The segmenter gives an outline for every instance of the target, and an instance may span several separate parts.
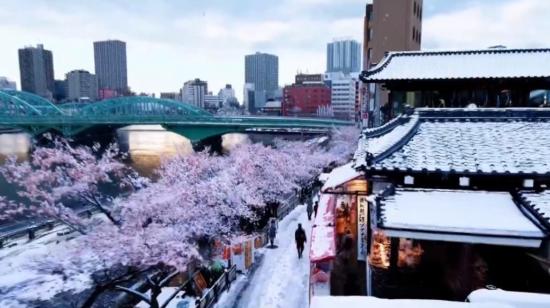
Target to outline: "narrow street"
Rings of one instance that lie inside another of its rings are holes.
[[[250,277],[246,277],[247,281],[246,286],[239,295],[231,294],[224,294],[226,298],[235,297],[236,301],[232,303],[222,299],[216,307],[247,307],[251,308],[262,307],[271,307],[300,308],[307,307],[308,302],[309,256],[309,245],[311,224],[307,221],[306,206],[299,206],[279,222],[279,228],[275,243],[278,247],[274,249],[264,248],[264,255],[260,265]],[[294,234],[298,223],[301,223],[306,232],[308,238],[302,259],[298,259],[294,238]],[[239,292],[239,288],[234,288],[230,292]]]

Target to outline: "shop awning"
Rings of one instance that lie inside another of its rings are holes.
[[[333,195],[327,194],[322,194],[321,192],[318,202],[318,208],[317,215],[314,219],[314,225],[321,226],[334,225],[335,219],[334,214],[335,200]]]
[[[342,186],[346,183],[362,176],[362,174],[353,168],[353,163],[349,163],[342,166],[336,168],[331,171],[328,177],[322,188],[322,192],[327,192],[336,190]]]
[[[316,217],[314,218],[314,222],[312,230],[310,252],[310,262],[319,262],[334,258],[336,254],[334,226],[335,219],[334,215],[335,197],[334,195],[326,194],[321,194],[319,198],[318,212]]]
[[[334,258],[336,254],[334,226],[315,226],[312,230],[311,240],[310,255],[310,262],[319,262],[329,260]]]
[[[505,192],[472,191],[462,190],[408,189],[397,189],[394,195],[384,197],[380,204],[377,214],[378,228],[384,231],[387,236],[427,240],[487,244],[526,247],[539,247],[544,236],[543,232],[520,210],[509,193]]]

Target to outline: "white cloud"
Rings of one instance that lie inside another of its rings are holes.
[[[484,48],[494,45],[502,45],[521,48],[532,47],[550,47],[550,36],[547,35],[550,28],[550,19],[548,15],[550,8],[550,1],[544,0],[517,0],[515,1],[503,1],[501,5],[480,1],[476,2],[469,6],[452,12],[437,14],[425,20],[423,26],[423,49],[459,49]]]

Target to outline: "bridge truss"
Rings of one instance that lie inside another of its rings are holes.
[[[352,125],[351,122],[323,119],[288,118],[280,117],[219,117],[193,105],[173,100],[152,98],[142,96],[120,97],[87,104],[81,103],[73,103],[56,105],[41,97],[30,93],[11,90],[2,90],[0,94],[0,125],[6,127],[13,127],[20,128],[32,134],[37,134],[52,130],[56,131],[66,136],[72,136],[92,127],[100,125],[106,125],[114,127],[142,124],[160,124],[168,130],[173,131],[188,138],[193,142],[214,136],[232,132],[261,131],[287,131],[287,132],[312,130],[317,131],[330,129],[334,127]]]

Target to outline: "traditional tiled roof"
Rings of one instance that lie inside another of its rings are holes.
[[[458,51],[424,51],[402,52],[391,52],[376,66],[370,70],[362,73],[361,79],[366,82],[375,82],[397,80],[427,80],[450,79],[478,79],[499,78],[550,77],[550,49],[512,49],[500,48],[496,49]]]
[[[530,246],[537,247],[540,242],[536,240],[545,237],[538,225],[520,209],[509,192],[429,189],[415,189],[399,188],[394,190],[392,194],[385,195],[377,201],[376,210],[378,228],[382,229],[390,236],[400,236],[421,239],[496,244],[512,244],[516,246]],[[495,215],[500,218],[494,220]]]
[[[355,168],[361,168],[372,173],[379,171],[434,172],[448,172],[460,174],[476,174],[480,173],[501,174],[550,175],[550,109],[438,109],[420,108],[411,115],[403,115],[386,125],[375,130],[364,130],[355,157]]]
[[[519,201],[533,214],[548,231],[550,231],[550,192],[549,190],[541,192],[519,192],[518,197]]]

